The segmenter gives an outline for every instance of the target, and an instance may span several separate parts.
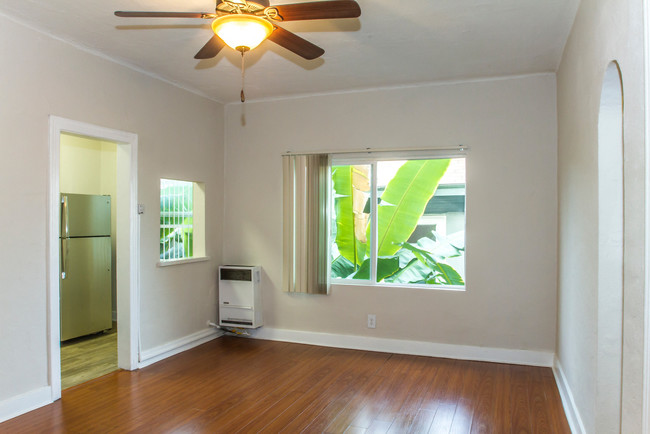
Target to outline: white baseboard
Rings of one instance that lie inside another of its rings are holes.
[[[573,395],[559,360],[555,358],[553,366],[553,371],[568,422],[572,433],[583,434],[587,433],[574,400]]]
[[[0,402],[0,422],[2,422],[28,412],[48,404],[52,403],[52,392],[50,387],[46,386],[38,389],[33,390]]]
[[[147,350],[141,351],[141,359],[137,368],[143,368],[166,358],[200,345],[223,335],[222,331],[211,328],[209,328],[184,337],[157,347]]]
[[[374,351],[469,360],[548,367],[553,367],[554,353],[550,352],[482,347],[435,343],[429,342],[359,336],[300,331],[263,327],[250,332],[252,337],[260,339],[300,343],[324,346]]]

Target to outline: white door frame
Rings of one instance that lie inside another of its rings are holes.
[[[47,238],[48,242],[47,279],[49,376],[52,401],[61,398],[60,320],[59,300],[60,296],[59,279],[60,254],[59,249],[60,205],[59,175],[60,167],[60,133],[72,133],[117,143],[118,152],[117,159],[118,173],[124,173],[117,178],[117,196],[125,198],[124,202],[129,204],[128,208],[117,209],[117,254],[118,346],[118,366],[123,369],[132,370],[138,368],[139,354],[140,311],[139,306],[139,220],[137,212],[137,152],[138,138],[136,134],[111,129],[55,116],[50,116],[49,156],[50,160],[48,210],[48,227]],[[128,172],[128,183],[123,177]]]
[[[643,400],[643,422],[642,431],[646,434],[650,434],[650,315],[650,201],[647,196],[650,191],[650,71],[650,7],[647,2],[643,2],[644,16],[644,55],[645,59],[644,90],[644,105],[646,118],[645,123],[645,219],[645,274],[644,339]]]

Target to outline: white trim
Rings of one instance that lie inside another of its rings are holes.
[[[207,256],[200,257],[194,257],[172,260],[161,261],[157,262],[157,267],[163,267],[183,264],[188,263],[209,261],[211,257]]]
[[[643,3],[643,39],[645,58],[644,68],[645,70],[644,91],[645,121],[645,286],[645,307],[644,312],[645,320],[643,338],[643,399],[642,432],[646,434],[650,434],[650,200],[648,200],[648,192],[650,192],[650,27],[650,7],[645,0]]]
[[[582,434],[586,433],[580,414],[574,400],[573,395],[559,360],[555,358],[553,366],[553,372],[563,405],[566,416],[572,433],[578,433]]]
[[[128,249],[129,255],[128,297],[119,297],[120,289],[118,285],[118,299],[126,299],[124,304],[127,317],[127,337],[126,344],[121,344],[118,338],[118,366],[123,369],[136,369],[138,365],[140,321],[139,298],[139,234],[140,230],[137,209],[137,152],[138,139],[136,134],[116,130],[51,115],[49,119],[50,125],[49,147],[50,151],[49,178],[47,256],[47,269],[48,335],[49,381],[52,401],[61,398],[61,383],[59,293],[59,196],[60,136],[62,131],[110,141],[129,146],[129,238]]]
[[[176,340],[167,343],[151,349],[142,351],[142,359],[139,365],[139,369],[145,367],[172,356],[217,338],[223,335],[222,331],[209,328],[200,331]]]
[[[644,0],[643,5],[643,37],[645,57],[644,67],[645,71],[644,89],[645,115],[645,208],[645,301],[644,315],[645,319],[643,338],[643,409],[642,432],[646,434],[650,434],[650,200],[648,200],[648,192],[650,192],[650,27],[650,6]]]
[[[119,355],[120,341],[118,335],[118,366],[123,369],[134,370],[138,368],[141,350],[140,327],[140,241],[140,217],[138,210],[138,135],[129,133],[123,133],[128,134],[126,143],[130,144],[129,169],[129,215],[129,274],[128,313],[128,361]],[[120,291],[118,287],[117,293],[119,306]],[[121,132],[112,130],[116,133]],[[120,311],[118,307],[118,316]]]
[[[59,211],[60,205],[59,171],[60,161],[60,129],[57,119],[50,117],[49,148],[49,180],[48,233],[47,240],[48,260],[46,264],[47,268],[47,281],[48,325],[48,355],[49,363],[48,372],[51,391],[51,401],[61,398],[61,370],[60,347],[60,317],[59,294],[59,239],[60,215]]]
[[[369,282],[373,284],[377,283],[378,254],[378,193],[377,187],[378,179],[378,165],[377,160],[370,162],[371,168],[371,186],[370,197],[369,197],[371,205],[370,210],[371,236],[369,248],[370,269]],[[335,159],[334,155],[330,155],[329,158],[330,163]],[[328,241],[328,245],[334,244],[329,239]],[[354,279],[341,279],[345,281],[352,280]],[[329,268],[330,273],[331,275],[331,268]],[[356,234],[352,235],[356,238]],[[330,285],[332,279],[330,277]],[[330,171],[332,166],[330,165]]]
[[[553,366],[554,353],[547,351],[538,351],[471,346],[407,340],[370,337],[366,336],[333,334],[262,327],[262,328],[250,331],[252,337],[259,339],[300,343],[330,347],[345,348],[372,351],[457,359],[547,367]]]
[[[344,278],[339,278],[331,280],[331,285],[344,286],[369,286],[381,288],[390,288],[419,289],[429,291],[439,291],[462,292],[466,292],[466,285],[453,285],[431,284],[413,284],[405,283],[401,284],[397,283],[375,282],[371,280],[352,279]]]
[[[255,103],[272,102],[310,98],[315,97],[363,93],[382,91],[390,91],[416,88],[450,86],[478,83],[493,82],[508,80],[533,78],[541,76],[547,76],[556,77],[556,71],[551,72],[545,72],[522,74],[516,74],[491,77],[483,77],[464,79],[456,79],[418,82],[416,83],[355,88],[344,90],[324,92],[308,92],[290,95],[285,95],[246,99],[246,104]],[[226,107],[233,105],[241,106],[240,100],[223,102]]]
[[[53,402],[51,395],[51,387],[43,387],[10,398],[0,402],[0,423]]]

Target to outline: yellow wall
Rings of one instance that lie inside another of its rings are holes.
[[[115,143],[69,134],[62,134],[60,140],[60,193],[68,193],[102,195],[111,195],[111,234],[112,256],[112,311],[116,312],[116,211],[117,207],[116,182],[116,161],[117,147]]]

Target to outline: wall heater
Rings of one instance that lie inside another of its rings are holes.
[[[219,325],[227,327],[257,328],[263,325],[262,317],[261,288],[261,266],[231,266],[219,266]]]

